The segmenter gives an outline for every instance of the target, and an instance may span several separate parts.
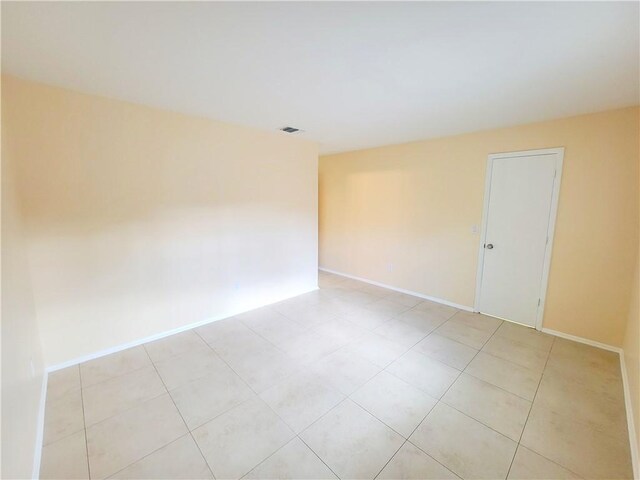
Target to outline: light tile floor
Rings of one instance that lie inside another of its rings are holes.
[[[516,325],[323,272],[319,273],[320,290],[51,374],[49,379],[41,478],[178,478],[182,479],[289,478],[310,479],[341,478],[484,478],[493,479],[628,478],[632,476],[619,360],[616,354],[550,336]]]

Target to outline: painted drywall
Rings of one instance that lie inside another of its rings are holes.
[[[479,236],[471,230],[481,223],[487,156],[491,153],[559,147],[565,147],[564,167],[543,327],[616,346],[622,345],[630,299],[630,293],[638,241],[638,107],[628,108],[521,126],[351,152],[321,157],[319,171],[319,231],[320,266],[467,306],[474,305]]]
[[[43,367],[42,352],[29,276],[28,263],[14,189],[12,162],[12,146],[9,138],[7,125],[2,121],[2,231],[1,240],[2,262],[2,319],[1,326],[2,392],[1,477],[6,479],[31,478],[34,466],[34,456],[38,450],[37,445],[38,423],[42,393]]]
[[[317,288],[317,144],[279,132],[266,132],[56,88],[6,77],[2,86],[3,123],[8,123],[17,161],[17,185],[27,236],[35,302],[46,364],[50,366],[211,318],[219,318]]]

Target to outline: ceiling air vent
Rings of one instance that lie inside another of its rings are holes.
[[[292,134],[293,133],[300,132],[301,130],[297,128],[289,126],[285,126],[285,127],[280,128],[281,131]]]

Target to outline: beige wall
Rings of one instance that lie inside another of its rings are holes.
[[[565,146],[564,166],[555,238],[543,327],[617,346],[622,344],[628,312],[638,240],[638,108],[634,107],[534,124],[326,156],[320,158],[320,266],[468,306],[474,303],[479,236],[470,230],[481,223],[486,160],[489,153]]]
[[[39,409],[42,394],[43,364],[40,338],[36,322],[35,309],[30,284],[26,252],[24,248],[24,239],[13,188],[13,177],[10,161],[12,149],[6,135],[4,121],[2,127],[2,233],[1,237],[2,273],[1,345],[2,351],[2,394],[1,477],[6,479],[21,478],[31,478],[34,465]]]
[[[3,118],[13,142],[18,165],[18,190],[27,233],[36,308],[47,365],[53,365],[203,320],[222,317],[315,288],[317,284],[317,144],[299,138],[255,130],[27,82],[9,77],[2,83]]]

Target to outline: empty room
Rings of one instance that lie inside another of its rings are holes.
[[[375,2],[1,1],[1,475],[2,479],[355,479],[640,479],[638,444],[640,436],[640,2]]]

